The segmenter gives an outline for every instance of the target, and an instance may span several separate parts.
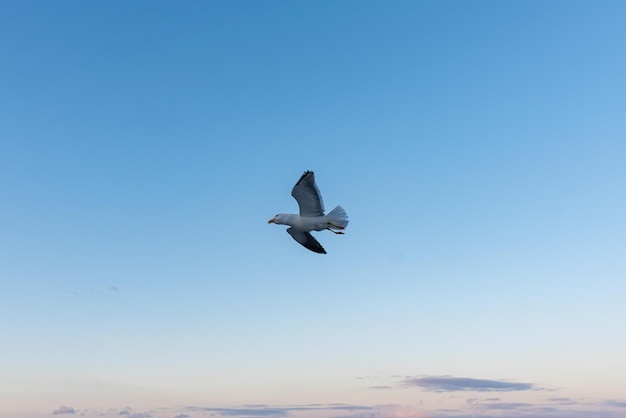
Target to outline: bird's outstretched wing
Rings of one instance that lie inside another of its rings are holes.
[[[322,254],[326,254],[326,252],[319,242],[308,232],[299,231],[291,227],[286,230],[295,240],[306,248],[314,252]]]
[[[300,216],[324,216],[324,207],[322,198],[319,190],[315,182],[314,172],[310,171],[306,171],[293,188],[291,194],[298,201],[300,212]]]

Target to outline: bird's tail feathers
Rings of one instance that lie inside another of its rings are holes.
[[[343,229],[347,227],[349,222],[347,213],[345,211],[341,206],[337,206],[326,215],[329,222],[336,226],[337,226]]]

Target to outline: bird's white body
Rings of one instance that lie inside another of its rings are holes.
[[[325,220],[326,216],[320,217],[304,217],[297,214],[278,214],[275,218],[274,223],[288,225],[299,231],[320,231],[328,228],[328,226]]]
[[[320,244],[309,232],[314,231],[330,230],[336,234],[343,234],[343,231],[349,223],[347,214],[341,206],[337,206],[325,216],[324,211],[324,207],[320,192],[315,183],[314,174],[312,171],[307,171],[302,176],[292,190],[292,195],[297,201],[300,207],[300,214],[278,214],[273,218],[268,221],[268,223],[282,224],[291,226],[286,230],[295,240],[308,249],[315,252],[325,254],[326,252]]]
[[[277,214],[272,223],[288,225],[297,230],[305,232],[312,231],[320,231],[330,229],[344,229],[349,223],[346,213],[339,205],[328,214],[323,216],[303,216],[296,214]]]

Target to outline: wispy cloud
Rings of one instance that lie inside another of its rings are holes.
[[[249,417],[280,417],[287,416],[287,410],[280,408],[202,408],[201,410],[209,412],[213,412],[219,414],[218,416]]]
[[[626,401],[607,400],[601,403],[602,405],[611,407],[620,408],[626,408]]]
[[[497,402],[501,401],[501,399],[496,397],[494,398],[478,398],[472,397],[474,398],[468,398],[465,403],[472,405],[476,405],[480,404],[484,402]]]
[[[209,412],[214,413],[218,416],[247,417],[283,417],[289,415],[290,412],[320,411],[370,411],[374,409],[373,407],[348,404],[311,404],[307,405],[298,405],[274,407],[263,405],[244,405],[240,407],[226,408],[203,407],[193,406],[184,407],[188,412]]]
[[[116,294],[120,294],[121,292],[121,290],[116,286],[110,286],[108,289],[109,292]]]
[[[443,392],[460,391],[472,391],[483,392],[495,391],[499,392],[535,390],[539,389],[533,384],[529,383],[511,382],[507,381],[444,376],[430,376],[432,377],[414,378],[406,379],[400,383],[401,386],[408,387],[419,387],[429,391]]]
[[[533,407],[535,405],[530,403],[512,402],[500,402],[496,403],[480,404],[484,407],[488,409],[498,409],[513,410],[517,410],[523,408]]]
[[[283,408],[255,407],[244,407],[222,408],[188,406],[185,409],[192,412],[210,412],[220,414],[217,416],[236,416],[259,417],[274,417],[285,416],[288,412]]]
[[[125,407],[120,410],[115,409],[111,409],[110,412],[113,412],[120,416],[130,416],[133,414],[132,409],[133,408],[126,406],[128,407]]]
[[[425,411],[413,407],[391,404],[389,405],[378,405],[373,407],[371,411],[358,412],[358,413],[352,415],[346,416],[345,415],[336,417],[334,418],[426,418],[429,416]]]
[[[413,407],[398,405],[380,405],[375,407],[376,413],[375,418],[424,418],[428,416],[426,412],[420,409]]]
[[[151,412],[143,412],[139,413],[135,413],[131,415],[130,414],[130,418],[152,418],[153,416]]]
[[[76,411],[75,410],[73,407],[69,407],[65,405],[63,405],[58,408],[58,409],[53,411],[53,415],[68,414],[75,414]]]
[[[522,416],[526,418],[560,418],[565,416],[573,418],[626,418],[626,414],[618,410],[626,407],[626,402],[611,400],[591,402],[564,397],[552,397],[535,403],[521,402],[499,402],[499,398],[488,398],[482,399],[470,398],[466,401],[474,411],[471,415],[460,415],[456,414],[450,415],[439,411],[438,418],[467,418],[471,417],[510,418],[516,418]]]
[[[566,397],[553,397],[547,399],[548,402],[552,402],[561,405],[574,405],[578,403],[578,402],[570,398]]]

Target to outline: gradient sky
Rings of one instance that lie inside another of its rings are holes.
[[[271,417],[386,418],[445,417],[626,417],[626,24],[626,3],[622,1],[139,1],[40,1],[0,2],[0,335],[0,418],[125,416],[130,418]],[[278,212],[297,212],[290,190],[304,170],[314,170],[328,210],[340,203],[351,217],[346,236],[316,233],[328,255],[307,252],[279,227],[265,223]]]

